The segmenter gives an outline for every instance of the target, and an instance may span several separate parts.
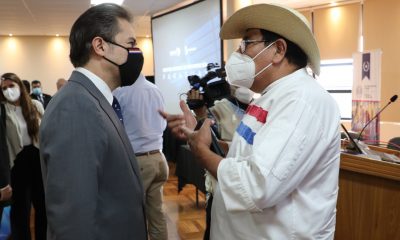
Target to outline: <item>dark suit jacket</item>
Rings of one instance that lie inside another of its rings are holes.
[[[42,171],[45,191],[46,207],[48,222],[48,240],[105,240],[116,239],[120,240],[147,239],[144,208],[144,195],[137,162],[130,143],[123,126],[109,103],[102,94],[88,78],[81,73],[74,71],[71,76],[68,84],[61,89],[53,98],[44,114],[40,129],[40,147]]]
[[[40,97],[34,94],[30,94],[31,98],[39,101],[42,102],[44,108],[45,110],[48,104],[52,98],[53,97],[47,94],[43,93],[42,92],[43,99],[43,103],[40,98]]]
[[[6,134],[5,115],[5,111],[3,103],[0,103],[0,155],[0,188],[2,188],[10,184],[10,170],[9,159],[7,143],[6,138]]]

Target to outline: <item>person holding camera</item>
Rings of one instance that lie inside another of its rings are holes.
[[[192,88],[187,94],[187,102],[189,106],[194,113],[197,121],[196,129],[200,128],[206,118],[212,118],[216,123],[211,127],[220,141],[221,140],[231,142],[235,131],[241,120],[248,105],[253,99],[254,92],[248,89],[240,87],[230,86],[231,95],[212,102],[212,106],[208,107],[209,101],[204,101],[204,95],[198,89]],[[207,193],[206,204],[206,229],[204,235],[204,240],[208,240],[210,235],[211,211],[214,187],[216,184],[216,179],[206,170],[205,179],[205,185]],[[211,95],[206,92],[206,96]]]
[[[186,139],[197,161],[207,169],[218,181],[215,187],[211,220],[211,239],[334,239],[340,156],[340,112],[334,99],[315,80],[306,70],[308,64],[313,72],[318,75],[320,70],[320,59],[318,46],[307,21],[299,12],[283,6],[270,4],[256,4],[241,9],[232,15],[221,28],[220,35],[222,39],[243,38],[239,47],[230,57],[225,67],[227,78],[231,85],[242,86],[262,95],[250,104],[234,135],[231,144],[219,143],[228,152],[226,157],[221,157],[210,150],[210,145],[214,143],[210,130],[211,120],[207,119],[198,131],[194,131],[193,117],[185,104],[179,103],[184,115],[171,115],[164,112],[160,112],[167,120],[172,133],[181,138]]]
[[[198,90],[194,89],[189,90],[187,94],[187,101],[191,107],[190,101],[199,101],[200,103],[195,107],[191,108],[195,114],[196,120],[202,123],[204,119],[211,118],[215,120],[216,128],[218,132],[216,133],[219,137],[220,140],[228,141],[232,141],[233,136],[235,131],[241,120],[248,105],[253,99],[254,92],[248,89],[240,87],[231,86],[231,96],[229,96],[213,102],[213,106],[209,107],[207,105],[204,101],[204,97],[202,93]]]

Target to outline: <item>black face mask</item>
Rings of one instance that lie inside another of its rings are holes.
[[[128,54],[127,60],[124,64],[119,65],[105,57],[103,58],[105,59],[111,63],[119,67],[121,86],[127,86],[131,85],[136,81],[140,74],[143,67],[144,62],[144,58],[142,53],[140,49],[138,48],[126,48],[121,45],[118,44],[113,42],[109,42],[112,44],[118,46],[127,50]]]

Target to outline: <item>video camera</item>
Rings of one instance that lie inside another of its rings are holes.
[[[207,63],[207,74],[200,78],[199,76],[195,75],[188,76],[188,80],[192,88],[192,89],[199,90],[201,86],[203,93],[203,101],[187,99],[187,103],[190,109],[194,109],[202,107],[205,103],[207,107],[212,107],[215,100],[219,100],[230,96],[230,88],[229,84],[225,81],[226,74],[225,69],[220,67],[217,63]],[[220,80],[212,81],[215,78],[220,78]]]

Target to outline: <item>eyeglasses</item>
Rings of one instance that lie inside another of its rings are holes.
[[[243,53],[245,52],[247,46],[250,44],[254,43],[267,42],[266,40],[242,40],[239,46],[240,52]]]

